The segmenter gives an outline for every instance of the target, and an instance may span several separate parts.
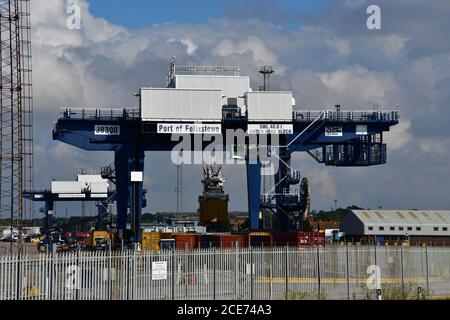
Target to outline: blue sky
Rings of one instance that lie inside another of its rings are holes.
[[[323,10],[326,6],[326,0],[248,0],[244,1],[234,0],[178,0],[164,1],[132,0],[128,1],[118,0],[90,0],[90,10],[94,15],[126,27],[135,29],[169,22],[180,23],[203,23],[209,20],[226,17],[240,19],[245,17],[256,18],[264,18],[270,21],[288,28],[297,27],[306,18]]]

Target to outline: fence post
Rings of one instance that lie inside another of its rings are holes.
[[[77,261],[76,266],[77,264],[75,283],[76,283],[75,288],[75,293],[76,299],[78,302],[79,298],[79,292],[81,284],[79,280],[81,279],[82,273],[80,266],[79,251],[80,253],[80,251],[78,247],[77,254]]]
[[[213,252],[213,300],[216,300],[216,250],[214,247]]]
[[[112,241],[110,238],[109,243],[109,250],[108,269],[108,290],[109,300],[112,300]]]
[[[50,257],[50,268],[49,291],[49,300],[53,300],[53,279],[55,264],[55,255],[52,249]]]
[[[289,247],[290,246],[286,245],[285,258],[285,290],[286,300],[288,300],[289,288],[289,283],[288,266],[288,253]]]
[[[375,242],[374,249],[374,263],[377,267],[377,245]]]
[[[175,266],[176,262],[175,255],[175,248],[173,248],[172,253],[172,300],[175,300],[175,274],[176,270]]]
[[[17,274],[16,281],[16,300],[20,300],[21,281],[21,254],[20,250],[18,250],[17,259],[17,268],[16,272]]]
[[[250,247],[250,276],[251,280],[250,289],[250,300],[253,300],[253,281],[253,249],[254,248]]]
[[[346,247],[346,273],[347,291],[347,295],[349,301],[350,299],[350,284],[349,267],[349,247],[347,242]]]
[[[235,247],[235,296],[236,300],[238,298],[239,288],[239,254],[238,250],[239,246],[239,244],[236,240]]]
[[[274,254],[275,252],[273,246],[270,250],[271,254],[270,255],[270,268],[269,272],[270,286],[270,300],[273,300],[273,264]]]
[[[404,273],[403,256],[403,245],[400,246],[401,262],[401,285],[402,297],[404,297]]]
[[[138,244],[135,244],[134,247],[132,261],[133,259],[133,269],[132,294],[132,300],[135,300],[136,298],[136,293],[137,287],[136,289],[137,267],[137,258],[138,260],[137,254]]]
[[[318,300],[322,299],[321,298],[321,282],[320,265],[320,257],[319,246],[315,247],[317,248],[316,253],[317,251],[317,274],[318,292]]]
[[[126,294],[126,300],[130,300],[130,259],[130,253],[128,249],[127,251],[127,256],[125,260],[127,262],[126,265],[127,265],[126,270],[127,279]]]
[[[426,280],[427,294],[430,294],[429,279],[429,275],[428,258],[428,253],[427,246],[425,246],[425,256],[426,272]]]

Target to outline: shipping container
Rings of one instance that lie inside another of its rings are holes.
[[[273,246],[297,246],[298,244],[298,238],[297,233],[291,232],[273,232]]]
[[[229,234],[225,234],[223,235],[216,235],[216,241],[219,245],[220,248],[236,248],[236,246],[240,248],[246,247],[245,235],[240,235],[234,234],[236,235]]]
[[[174,239],[172,235],[172,233],[166,232],[161,232],[160,235],[160,239]]]
[[[222,95],[221,90],[205,89],[181,89],[159,88],[142,88],[140,93],[141,105],[140,104],[142,121],[198,121],[221,122],[222,118]]]
[[[246,239],[249,246],[254,247],[272,247],[273,243],[273,237],[271,233],[265,232],[251,232],[247,235]]]
[[[304,246],[325,245],[325,234],[317,232],[273,232],[273,246],[284,246],[288,245],[297,247],[298,246]]]
[[[219,242],[218,244],[216,235],[212,234],[202,234],[198,236],[198,239],[197,248],[201,248],[203,249],[210,248],[219,247]]]
[[[248,92],[246,96],[246,103],[248,115],[248,122],[291,122],[293,118],[293,99],[292,92],[256,91],[254,92]]]
[[[325,233],[319,232],[311,232],[309,233],[304,233],[307,241],[307,245],[314,246],[318,246],[325,245]]]
[[[158,232],[143,232],[142,235],[142,241],[141,246],[142,250],[147,251],[159,251],[160,249],[159,243],[160,241],[160,233]]]
[[[196,248],[198,244],[198,235],[196,234],[190,234],[186,233],[184,234],[180,233],[178,234],[172,234],[172,236],[175,240],[177,250],[192,250]]]

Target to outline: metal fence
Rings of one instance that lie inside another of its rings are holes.
[[[329,246],[310,248],[209,249],[190,251],[143,252],[135,251],[111,252],[75,252],[50,255],[16,255],[0,256],[0,299],[85,300],[233,300],[363,299],[376,299],[376,292],[374,266],[379,266],[382,299],[418,299],[418,287],[422,290],[422,298],[450,296],[450,248],[439,247]]]

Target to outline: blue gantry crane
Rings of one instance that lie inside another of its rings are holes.
[[[295,103],[291,92],[251,91],[249,77],[240,76],[239,67],[176,66],[173,59],[167,79],[167,88],[142,88],[137,95],[141,101],[138,109],[82,109],[64,108],[61,117],[57,120],[53,132],[53,139],[89,151],[113,151],[117,196],[117,225],[120,237],[126,230],[127,221],[130,221],[134,240],[140,242],[140,224],[142,211],[144,166],[145,152],[172,151],[181,141],[173,135],[195,140],[199,135],[221,135],[225,137],[230,130],[245,132],[245,148],[247,152],[244,157],[246,168],[249,218],[251,230],[260,229],[259,212],[262,207],[274,212],[277,230],[290,231],[298,227],[293,214],[302,206],[299,192],[291,192],[292,187],[300,183],[301,176],[299,171],[290,167],[293,152],[307,152],[317,161],[327,166],[343,167],[380,165],[386,163],[386,145],[383,140],[383,134],[399,122],[398,110],[374,111],[342,111],[340,106],[318,111],[293,110]],[[248,152],[265,147],[272,163],[276,163],[275,189],[261,196],[261,172],[262,166],[260,158],[253,162]],[[240,144],[233,138],[233,142],[227,141],[220,142],[224,151],[233,152]],[[266,143],[261,146],[256,138],[265,134],[270,135]],[[208,147],[208,141],[201,141],[202,148]]]

